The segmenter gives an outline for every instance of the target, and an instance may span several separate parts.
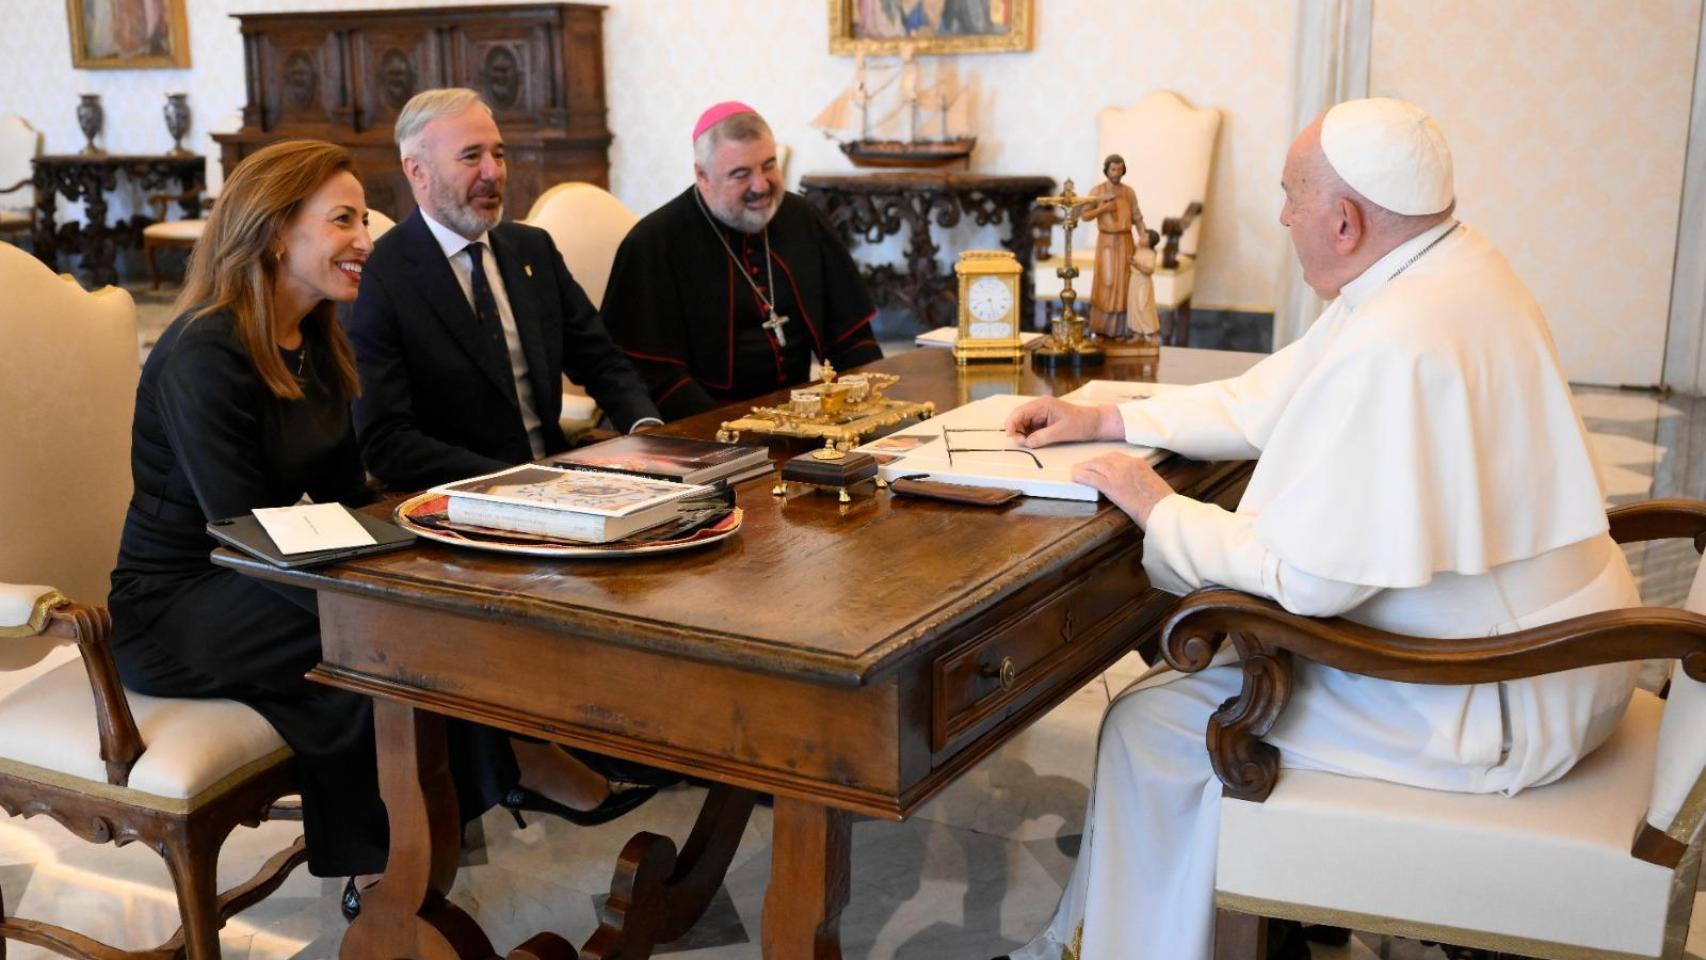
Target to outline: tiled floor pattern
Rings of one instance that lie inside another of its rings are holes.
[[[1133,679],[1143,665],[1127,660],[1085,688],[961,780],[905,824],[861,820],[853,827],[852,899],[841,920],[845,955],[850,958],[987,958],[1021,943],[1048,921],[1077,851],[1098,723],[1111,695]],[[501,954],[540,929],[555,929],[581,940],[592,931],[616,854],[634,831],[641,828],[684,839],[704,793],[700,788],[680,787],[666,792],[633,816],[598,829],[576,828],[552,818],[537,818],[522,830],[500,812],[481,820],[452,897],[483,924]],[[177,923],[166,872],[156,856],[138,845],[120,849],[83,844],[49,821],[0,820],[0,883],[7,912],[58,920],[125,946],[148,946],[168,936]],[[1706,495],[1706,476],[1696,464],[1706,444],[1706,401],[1584,388],[1577,401],[1608,471],[1609,490],[1616,503],[1656,495]],[[230,960],[333,957],[345,926],[335,903],[341,880],[317,879],[299,870],[278,894],[229,923],[221,937]],[[683,960],[755,959],[762,896],[769,868],[770,810],[757,808],[723,888],[705,917],[684,940],[658,953]],[[1666,545],[1631,554],[1652,602],[1675,602],[1685,593],[1692,566],[1686,547]],[[285,823],[236,832],[221,862],[222,884],[236,882],[295,834],[297,825]],[[1355,940],[1344,948],[1315,947],[1317,960],[1368,960],[1377,956],[1378,940]],[[1441,957],[1439,950],[1399,941],[1389,951],[1398,960]],[[1706,957],[1705,902],[1689,938],[1690,957]],[[26,960],[48,955],[34,948],[12,945],[9,957]]]

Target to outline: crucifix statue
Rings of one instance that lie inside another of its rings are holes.
[[[1083,319],[1076,314],[1074,305],[1077,295],[1071,284],[1080,272],[1072,262],[1072,234],[1078,225],[1081,212],[1087,207],[1097,202],[1097,198],[1076,195],[1072,179],[1066,179],[1061,195],[1040,197],[1035,201],[1039,206],[1055,208],[1061,213],[1064,244],[1063,265],[1055,271],[1064,283],[1061,294],[1062,312],[1051,323],[1051,334],[1032,352],[1033,364],[1050,368],[1064,364],[1074,366],[1097,366],[1104,362],[1106,353],[1085,336]]]
[[[761,326],[775,335],[779,347],[786,347],[786,335],[783,327],[791,320],[787,316],[777,313],[772,306],[768,319],[762,322]]]

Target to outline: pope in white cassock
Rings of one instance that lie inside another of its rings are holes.
[[[1286,157],[1282,216],[1310,286],[1331,303],[1304,338],[1267,358],[1244,375],[1114,407],[1089,408],[1044,398],[1016,410],[1007,428],[1032,446],[1072,440],[1118,438],[1203,459],[1258,458],[1251,481],[1235,513],[1175,494],[1141,459],[1115,454],[1083,464],[1074,477],[1096,487],[1146,529],[1142,565],[1154,586],[1175,593],[1217,583],[1270,598],[1299,615],[1338,616],[1384,630],[1444,638],[1490,635],[1638,602],[1634,581],[1608,530],[1596,470],[1540,308],[1498,249],[1456,218],[1452,161],[1439,126],[1413,105],[1388,98],[1340,103],[1301,133]],[[1210,957],[1220,785],[1211,770],[1203,736],[1210,713],[1242,687],[1236,662],[1139,685],[1118,697],[1105,718],[1082,851],[1053,923],[1015,959],[1185,960]],[[1453,791],[1510,794],[1557,779],[1610,735],[1631,693],[1636,664],[1619,664],[1503,683],[1442,687],[1360,678],[1298,660],[1295,697],[1267,740],[1280,749],[1282,765]]]

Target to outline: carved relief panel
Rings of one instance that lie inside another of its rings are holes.
[[[347,91],[338,36],[324,29],[304,28],[274,31],[256,39],[255,61],[260,77],[257,85],[262,112],[262,122],[268,129],[291,128],[323,129],[339,121],[340,111],[347,109]]]
[[[417,92],[447,84],[436,30],[429,26],[407,24],[387,25],[351,32],[349,41],[355,90],[354,97],[358,107],[355,119],[357,130],[392,128],[403,105]]]

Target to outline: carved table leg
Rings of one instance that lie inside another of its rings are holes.
[[[483,960],[495,954],[489,940],[471,917],[446,900],[457,870],[460,828],[458,806],[449,770],[444,717],[378,698],[374,703],[381,792],[389,815],[390,849],[386,871],[378,884],[363,893],[363,911],[344,936],[339,956],[345,960],[364,958],[402,958]]]
[[[841,960],[839,939],[839,917],[849,898],[850,848],[850,824],[848,814],[806,801],[777,796],[774,809],[772,869],[764,903],[761,944],[765,960]]]
[[[750,791],[725,785],[712,786],[680,857],[669,838],[646,832],[636,834],[623,849],[618,862],[610,896],[602,912],[600,927],[582,948],[581,956],[590,960],[647,960],[656,944],[669,943],[685,935],[704,912],[722,882],[743,833],[757,796]]]
[[[36,196],[36,210],[32,236],[32,253],[53,270],[58,271],[57,258],[59,248],[56,239],[56,205],[58,193],[54,180],[46,169],[38,167],[34,175],[33,184]]]

